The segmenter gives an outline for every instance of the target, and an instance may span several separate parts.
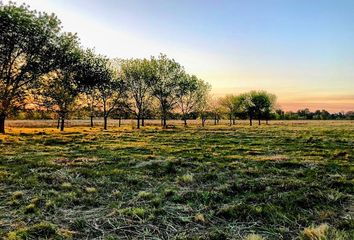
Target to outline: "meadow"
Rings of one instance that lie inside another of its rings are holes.
[[[245,121],[230,127],[224,122],[215,126],[209,123],[203,128],[194,123],[187,127],[176,125],[163,130],[155,122],[139,130],[127,121],[120,128],[111,124],[106,132],[99,126],[92,128],[80,125],[80,121],[74,122],[62,133],[55,129],[55,121],[41,122],[8,122],[7,135],[0,135],[0,238],[9,239],[245,239],[252,240],[261,239],[354,240],[354,121],[274,121],[267,125],[249,127]]]

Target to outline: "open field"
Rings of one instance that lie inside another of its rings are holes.
[[[249,127],[245,121],[231,127],[227,125],[200,127],[194,123],[186,129],[180,125],[164,130],[157,126],[149,126],[140,130],[132,129],[131,120],[126,120],[121,128],[113,126],[106,132],[99,127],[92,129],[83,126],[87,122],[71,122],[72,126],[62,133],[42,122],[8,121],[8,135],[0,135],[0,237],[11,239],[95,239],[247,239],[262,239],[248,235],[254,233],[269,239],[354,239],[354,121],[313,121],[273,122],[269,125]]]

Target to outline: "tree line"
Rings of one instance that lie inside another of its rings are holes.
[[[64,32],[58,18],[54,15],[30,10],[28,5],[6,4],[0,3],[0,132],[5,133],[5,120],[11,113],[26,105],[35,105],[42,109],[53,111],[57,113],[59,129],[64,130],[65,122],[70,112],[74,111],[76,106],[89,105],[91,112],[91,121],[97,111],[101,111],[104,119],[104,128],[107,129],[107,122],[110,115],[114,112],[125,112],[129,111],[134,114],[137,120],[137,127],[143,126],[146,115],[153,107],[157,107],[162,124],[166,128],[169,113],[179,107],[185,115],[189,112],[203,109],[202,103],[209,93],[211,88],[209,84],[193,75],[188,74],[179,63],[163,54],[149,59],[112,59],[96,54],[92,49],[83,49],[76,34]]]
[[[120,119],[124,117],[132,117],[136,119],[137,129],[145,125],[145,118],[161,118],[161,125],[166,129],[168,119],[179,118],[187,125],[188,119],[200,119],[203,126],[208,118],[213,118],[216,125],[225,115],[233,126],[236,119],[249,119],[251,126],[253,120],[257,119],[260,125],[263,118],[266,122],[274,117],[276,106],[276,96],[264,91],[253,91],[237,95],[227,95],[217,99],[210,96],[211,86],[203,80],[192,74],[187,73],[181,64],[163,54],[143,59],[110,59],[105,56],[97,54],[91,49],[84,49],[81,45],[79,39],[76,34],[63,31],[60,20],[53,14],[49,14],[32,10],[26,5],[18,5],[14,3],[4,4],[0,2],[0,133],[5,133],[5,119],[24,111],[41,112],[44,116],[48,113],[54,113],[58,121],[58,127],[63,132],[65,123],[72,113],[84,111],[89,115],[93,127],[95,117],[103,117],[104,121],[103,128],[107,129],[109,118],[113,116]]]
[[[177,111],[186,125],[191,116],[197,114],[204,124],[211,111],[210,85],[194,75],[188,74],[182,65],[163,54],[147,59],[112,59],[96,54],[92,49],[83,49],[76,34],[62,31],[61,23],[55,15],[30,10],[28,5],[18,5],[11,3],[5,5],[1,3],[0,10],[0,112],[0,132],[5,133],[5,119],[12,113],[28,105],[56,113],[58,121],[58,128],[64,130],[66,120],[70,114],[85,106],[90,111],[91,125],[93,125],[93,120],[98,114],[104,118],[104,129],[107,129],[107,121],[112,114],[119,115],[133,114],[137,121],[137,128],[144,126],[146,117],[155,111],[154,117],[160,117],[163,128],[167,127],[167,120]],[[249,95],[243,95],[242,109],[248,113],[251,120],[256,115],[260,117],[261,111],[271,111],[262,93],[253,92]],[[235,118],[236,110],[230,114]],[[215,112],[219,119],[220,113]]]
[[[323,109],[319,110],[311,111],[307,108],[303,109],[299,109],[297,112],[292,111],[288,111],[286,112],[280,109],[276,109],[272,114],[272,118],[278,120],[354,120],[354,111],[331,113]]]

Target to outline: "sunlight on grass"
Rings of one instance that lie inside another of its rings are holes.
[[[193,127],[163,130],[150,127],[139,130],[112,128],[107,131],[82,127],[69,128],[63,133],[51,128],[12,128],[7,135],[1,136],[0,181],[4,193],[0,199],[1,210],[0,215],[0,236],[5,236],[9,239],[64,238],[98,238],[117,229],[122,229],[117,234],[123,238],[127,235],[139,238],[144,235],[154,237],[159,231],[174,239],[191,239],[199,237],[207,239],[227,239],[237,235],[241,239],[322,239],[351,240],[354,233],[353,208],[354,182],[353,153],[354,125],[349,122],[295,124],[290,122],[286,125],[275,124],[260,128],[241,125],[236,128],[225,126],[212,126],[201,129]]]

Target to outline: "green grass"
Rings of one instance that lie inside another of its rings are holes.
[[[220,126],[177,128],[162,130],[157,127],[147,127],[141,130],[133,130],[129,127],[117,128],[107,131],[82,127],[69,128],[63,134],[52,128],[11,128],[8,134],[0,137],[0,237],[11,239],[90,239],[94,238],[113,239],[149,238],[154,239],[346,239],[354,239],[354,122],[310,122],[277,122],[267,126],[249,126],[243,124],[232,127]]]

